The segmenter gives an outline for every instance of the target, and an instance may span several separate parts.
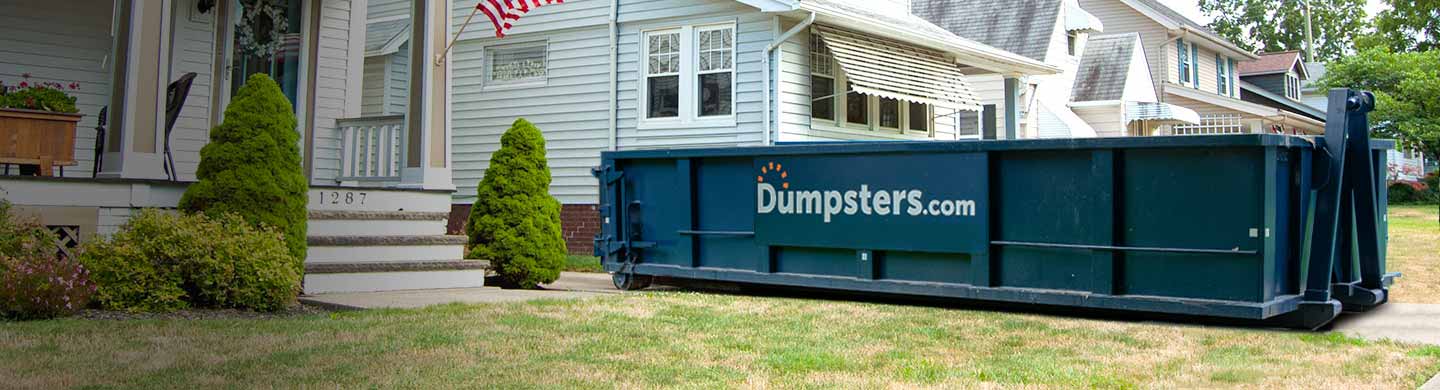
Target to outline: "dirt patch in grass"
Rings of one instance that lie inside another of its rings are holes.
[[[1427,206],[1391,206],[1389,214],[1389,239],[1387,253],[1387,271],[1403,273],[1391,290],[1391,301],[1406,303],[1440,303],[1440,222],[1437,222],[1437,210],[1434,205]]]

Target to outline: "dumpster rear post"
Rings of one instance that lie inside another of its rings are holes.
[[[1397,274],[1385,274],[1385,153],[1394,143],[1369,140],[1367,114],[1374,105],[1371,95],[1338,88],[1331,91],[1326,136],[1317,139],[1271,134],[1043,140],[926,142],[857,142],[730,148],[605,152],[595,174],[600,183],[602,229],[595,250],[620,289],[645,288],[653,277],[677,278],[1256,320],[1283,326],[1314,328],[1328,324],[1341,311],[1365,311],[1387,302],[1387,289]]]

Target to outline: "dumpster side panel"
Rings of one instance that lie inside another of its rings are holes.
[[[1264,214],[1264,150],[1259,148],[1207,148],[1203,149],[1141,149],[1124,151],[1125,163],[1122,169],[1124,212],[1122,217],[1123,241],[1128,246],[1233,250],[1234,254],[1140,252],[1125,253],[1123,278],[1127,294],[1152,295],[1259,302],[1262,298]]]
[[[997,211],[995,224],[996,240],[1006,242],[1070,244],[1096,244],[1111,233],[1105,228],[1096,228],[1097,220],[1108,220],[1112,204],[1108,195],[1112,190],[1109,179],[1092,176],[1092,165],[1095,154],[1090,150],[1067,151],[1005,152],[996,154],[996,163],[991,173],[996,184],[993,197]],[[1018,246],[999,246],[995,251],[996,272],[1000,286],[1090,291],[1094,277],[1092,265],[1093,250]]]
[[[691,256],[680,243],[688,238],[678,235],[683,223],[679,210],[685,210],[681,197],[674,196],[676,188],[682,186],[677,179],[676,162],[672,160],[626,160],[621,167],[626,176],[624,187],[629,203],[617,206],[624,208],[631,229],[639,226],[639,236],[645,241],[654,242],[655,246],[644,251],[642,261],[647,263],[691,266]]]
[[[717,158],[695,159],[694,177],[695,215],[693,230],[704,232],[753,232],[755,203],[754,188],[754,179],[750,174],[753,158]],[[711,235],[700,234],[692,236],[699,260],[692,266],[704,267],[758,270],[764,256],[763,247],[756,243],[754,235]],[[688,210],[672,210],[682,214]]]

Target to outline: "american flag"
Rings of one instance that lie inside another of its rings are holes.
[[[476,7],[478,11],[484,13],[491,21],[494,26],[497,38],[504,38],[505,34],[513,27],[512,23],[517,21],[528,12],[544,5],[563,3],[565,0],[479,0]]]

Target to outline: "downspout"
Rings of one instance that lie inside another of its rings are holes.
[[[617,117],[618,113],[618,89],[617,85],[618,61],[618,14],[619,0],[612,0],[608,22],[609,30],[609,99],[608,132],[608,150],[614,151],[618,149]]]
[[[808,17],[802,22],[793,27],[777,38],[765,48],[764,57],[762,61],[764,72],[763,79],[764,85],[763,89],[764,99],[764,131],[763,142],[765,146],[773,144],[772,132],[776,130],[771,118],[773,111],[771,93],[772,72],[778,73],[778,61],[772,61],[772,57],[776,49],[786,41],[813,24],[816,18],[815,12],[810,12]],[[776,30],[778,30],[778,15],[775,19]]]

